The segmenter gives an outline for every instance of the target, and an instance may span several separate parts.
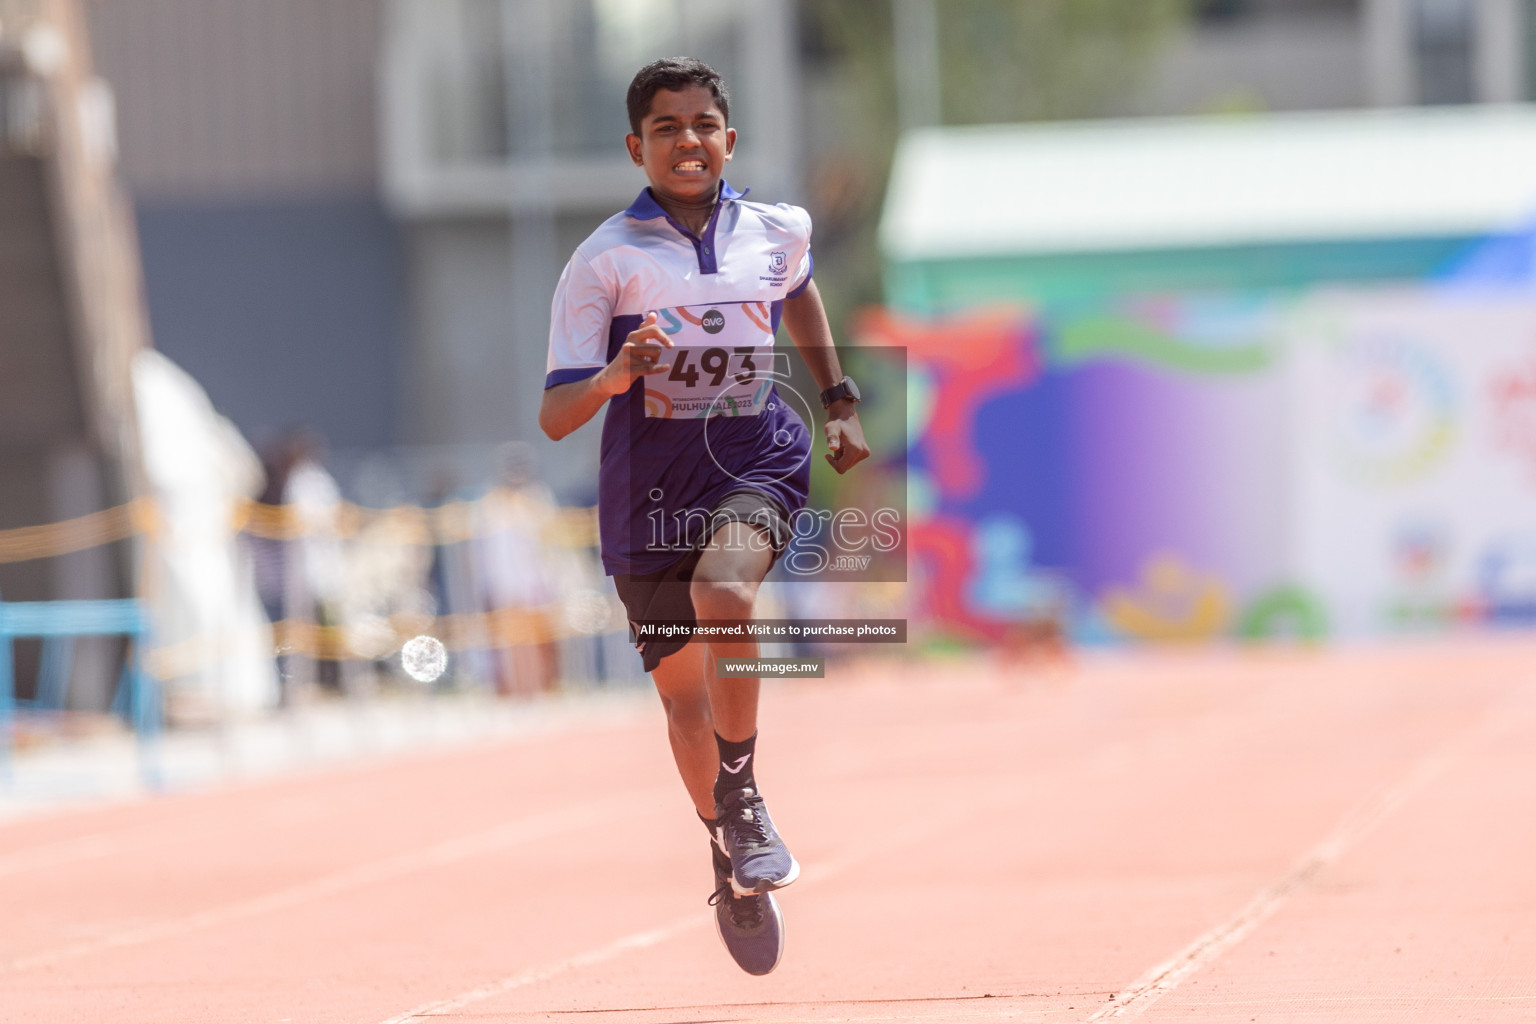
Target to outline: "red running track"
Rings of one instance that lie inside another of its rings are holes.
[[[783,965],[764,980],[738,973],[713,935],[707,843],[671,770],[659,708],[567,731],[0,826],[0,1022],[472,1022],[939,1021],[1536,1021],[1536,644],[1527,641],[1320,654],[1169,654],[1083,659],[1074,670],[1031,674],[986,661],[846,667],[826,681],[773,685],[766,696],[758,778],[806,872],[782,897],[790,931]]]

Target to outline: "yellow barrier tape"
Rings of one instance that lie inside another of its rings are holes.
[[[17,562],[66,554],[125,539],[144,530],[152,513],[146,501],[141,500],[60,522],[0,531],[0,563]]]
[[[307,522],[294,507],[243,501],[232,507],[232,528],[263,539],[288,540],[323,534],[367,544],[443,545],[470,541],[514,526],[519,497],[511,492],[495,489],[479,500],[451,502],[433,509],[410,505],[378,510],[342,502],[329,524]],[[451,650],[498,648],[550,642],[578,634],[563,623],[557,606],[538,608],[513,608],[438,617],[399,616],[371,627],[326,625],[289,619],[272,625],[277,653],[294,653],[322,660],[373,659],[392,656],[408,638],[421,634],[435,635]],[[0,531],[0,564],[55,557],[138,536],[156,537],[166,528],[159,508],[152,499],[140,498],[122,505],[64,521]],[[236,636],[203,634],[145,652],[146,668],[161,681],[201,671],[237,649]],[[597,508],[534,508],[544,544],[563,547],[597,547],[599,534]]]
[[[419,634],[437,637],[449,650],[496,649],[552,642],[579,634],[563,624],[558,605],[535,608],[513,608],[436,617],[402,616],[389,620],[387,636],[354,627],[286,619],[272,624],[273,654],[296,654],[320,660],[379,660],[393,656],[406,641]],[[145,668],[159,680],[165,681],[199,672],[238,651],[237,636],[231,631],[222,635],[202,634],[145,653]]]
[[[300,514],[293,506],[241,502],[231,510],[233,529],[262,539],[289,540],[321,535],[367,542],[424,545],[451,544],[475,539],[510,527],[497,505],[512,500],[503,492],[494,491],[475,502],[455,502],[431,509],[414,506],[374,509],[343,502],[329,522],[317,522]],[[143,534],[153,535],[163,528],[163,520],[154,501],[142,497],[126,504],[56,523],[0,530],[0,564],[60,556]],[[560,508],[544,516],[542,542],[565,547],[596,547],[599,538],[596,508]]]

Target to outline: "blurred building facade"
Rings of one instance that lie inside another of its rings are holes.
[[[1448,103],[1506,103],[1533,97],[1536,69],[1533,17],[1536,7],[1527,0],[1203,0],[1191,32],[1166,52],[1156,77],[1140,101],[1161,114],[1255,109],[1326,109],[1351,106],[1406,106]]]
[[[297,0],[92,0],[87,9],[100,63],[117,96],[122,174],[136,202],[156,344],[203,383],[220,409],[258,443],[295,423],[311,425],[336,449],[367,450],[401,446],[488,446],[514,439],[546,444],[536,425],[551,289],[570,250],[605,217],[627,205],[644,182],[623,153],[623,91],[635,67],[658,55],[693,51],[720,67],[744,97],[732,114],[744,137],[731,177],[771,201],[794,198],[798,161],[790,119],[797,106],[792,7],[787,0],[745,7],[716,0],[621,2],[617,0],[346,0],[318,5]],[[596,458],[595,430],[540,462],[567,499],[587,498]]]
[[[116,93],[121,176],[133,197],[141,236],[148,302],[156,346],[201,381],[219,408],[258,443],[291,423],[311,423],[336,446],[380,446],[396,440],[397,395],[405,313],[401,235],[379,198],[374,81],[381,21],[377,0],[263,0],[86,0],[91,32],[101,71]]]
[[[1529,0],[1200,0],[1192,26],[1164,52],[1147,87],[1129,105],[1132,112],[1166,114],[1515,101],[1536,98],[1536,5]]]
[[[132,591],[134,571],[127,545],[112,544],[130,531],[121,503],[143,491],[130,366],[148,339],[131,218],[115,178],[110,89],[95,73],[81,10],[75,0],[0,0],[0,484],[0,531],[76,519],[63,529],[8,532],[0,551],[0,597],[10,601],[122,597]],[[95,688],[71,695],[88,703],[104,698],[115,643],[91,638],[75,651],[74,673],[91,680]],[[26,639],[16,647],[17,676],[28,677],[39,658],[40,642]],[[94,515],[117,505],[116,514]]]
[[[374,450],[398,446],[489,446],[510,440],[531,441],[562,499],[590,499],[597,430],[584,430],[554,453],[535,426],[550,290],[569,252],[602,218],[627,204],[644,182],[623,153],[623,89],[635,67],[656,55],[693,51],[721,68],[736,87],[735,121],[743,138],[729,177],[762,200],[806,202],[829,228],[838,222],[802,181],[816,176],[816,148],[839,136],[846,109],[828,99],[802,55],[807,12],[788,0],[746,6],[721,0],[264,0],[84,0],[98,63],[115,96],[121,169],[139,218],[149,309],[157,345],[205,385],[217,406],[256,442],[297,422],[312,425],[337,449]],[[1154,56],[1145,85],[1113,108],[1123,114],[1176,114],[1514,100],[1531,96],[1536,76],[1536,0],[1198,0],[1187,24]],[[960,18],[971,5],[936,5],[936,15]]]

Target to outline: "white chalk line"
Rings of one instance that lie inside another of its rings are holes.
[[[1501,706],[1418,760],[1405,776],[1384,787],[1346,814],[1327,836],[1307,852],[1286,876],[1258,893],[1228,920],[1203,934],[1173,956],[1150,969],[1091,1016],[1086,1023],[1140,1016],[1155,1002],[1178,987],[1186,978],[1207,966],[1236,946],[1279,910],[1288,898],[1341,858],[1375,828],[1444,773],[1475,742],[1510,727],[1515,717],[1507,706]]]
[[[681,917],[662,927],[634,933],[599,947],[542,967],[532,968],[445,999],[430,1002],[379,1024],[406,1024],[419,1018],[447,1014],[487,999],[587,967],[610,961],[628,952],[657,945],[685,931],[710,923],[708,915],[695,913]],[[902,828],[878,848],[869,848],[806,867],[796,888],[821,884],[880,854],[912,845],[953,824],[970,819],[983,808],[996,805],[997,799],[981,797],[964,804],[951,804],[948,810]],[[1135,749],[1132,741],[1118,741],[1098,752],[1085,767],[1093,774],[1118,770],[1127,763],[1126,751]],[[1016,796],[1028,789],[1014,780],[1003,788],[1005,795]]]
[[[526,843],[544,839],[633,813],[663,797],[661,788],[630,794],[589,802],[519,820],[367,864],[358,865],[262,895],[177,918],[165,920],[17,958],[0,965],[0,973],[23,971],[79,958],[110,949],[139,945],[289,908],[315,900],[383,883],[417,872],[438,868]]]
[[[154,922],[0,962],[0,974],[24,971],[70,961],[108,950],[139,945],[297,906],[307,901],[350,891],[579,828],[590,822],[631,812],[651,798],[666,799],[672,787],[657,788],[509,823],[367,865],[360,865],[266,894],[170,920]],[[0,856],[0,876],[38,868],[113,856],[122,852],[125,832],[140,832],[140,828],[97,833]],[[799,885],[842,871],[842,865],[835,863],[807,869]]]
[[[565,974],[612,960],[628,952],[655,946],[689,930],[712,923],[711,910],[708,914],[696,912],[680,917],[661,927],[630,934],[606,944],[550,964],[526,970],[441,1000],[428,1003],[384,1021],[379,1024],[408,1024],[421,1018],[448,1014],[475,1003]],[[877,848],[872,847],[806,867],[795,887],[799,889],[824,883],[878,855],[912,845],[974,814],[973,808],[956,809],[952,804],[948,810],[898,830]]]

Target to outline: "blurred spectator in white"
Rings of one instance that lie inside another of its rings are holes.
[[[134,357],[132,375],[145,470],[156,513],[147,548],[144,594],[152,615],[157,653],[149,668],[166,681],[167,712],[174,721],[207,720],[248,713],[272,706],[278,698],[270,629],[261,616],[251,564],[239,555],[235,513],[261,486],[261,465],[253,451],[230,422],[218,414],[197,382],[158,351],[146,348]]]
[[[554,689],[559,674],[558,649],[554,641],[559,626],[558,590],[544,541],[554,534],[558,509],[551,490],[536,477],[532,449],[524,443],[510,443],[497,450],[497,483],[479,504],[480,583],[483,607],[490,613],[491,642],[495,652],[495,676],[497,693],[525,695]]]
[[[341,663],[342,680],[349,693],[372,688],[376,680],[365,664],[386,658],[396,650],[398,640],[429,631],[438,607],[430,589],[433,547],[428,515],[420,508],[405,506],[367,516],[345,549],[344,581],[337,607],[346,657]]]
[[[279,632],[279,660],[285,704],[308,696],[320,680],[337,685],[340,680],[333,667],[318,672],[314,655],[322,653],[319,632],[311,627],[339,625],[339,610],[344,590],[344,567],[339,533],[340,491],[333,477],[322,467],[323,444],[310,428],[291,428],[270,450],[266,459],[267,483],[259,499],[266,505],[284,506],[285,512],[275,536],[264,536],[257,530],[250,539],[261,601],[272,623],[287,623],[287,629]]]

